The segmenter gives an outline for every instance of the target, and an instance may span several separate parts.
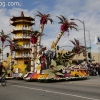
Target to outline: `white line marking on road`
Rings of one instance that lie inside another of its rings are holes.
[[[40,91],[53,93],[58,94],[71,96],[81,98],[85,99],[83,98],[90,100],[100,100],[100,99],[91,98],[82,96],[77,95],[69,94],[58,92],[53,91],[45,90],[34,88],[27,87],[23,86],[15,85],[10,85],[16,87],[29,89],[33,90],[37,90]]]

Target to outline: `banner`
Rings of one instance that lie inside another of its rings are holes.
[[[100,44],[100,36],[95,36],[95,42],[96,44]]]

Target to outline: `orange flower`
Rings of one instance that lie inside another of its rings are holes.
[[[33,79],[39,79],[37,78],[41,75],[39,74],[37,74],[37,73],[33,75],[32,78]]]

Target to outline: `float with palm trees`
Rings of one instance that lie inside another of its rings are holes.
[[[60,33],[58,35],[55,41],[53,41],[51,46],[52,50],[47,50],[44,54],[43,48],[40,48],[41,42],[41,36],[43,35],[37,35],[36,41],[37,47],[36,46],[37,52],[35,52],[36,56],[36,58],[34,62],[34,68],[33,73],[27,73],[24,77],[25,80],[35,80],[43,82],[50,81],[59,81],[66,80],[74,78],[86,78],[87,76],[86,70],[87,70],[85,66],[78,65],[77,61],[73,60],[73,57],[78,54],[82,53],[85,49],[85,47],[81,45],[80,46],[79,40],[75,39],[74,38],[75,42],[71,41],[74,45],[72,51],[70,51],[63,53],[63,50],[57,54],[56,53],[56,46],[59,41],[61,37],[64,33],[65,31],[69,31],[69,29],[73,29],[73,28],[77,30],[77,25],[73,22],[68,22],[68,21],[65,17],[61,15],[61,17],[56,16],[62,21],[58,23],[62,24],[61,25]],[[37,33],[42,34],[44,29],[44,25],[48,23],[47,22],[48,18],[51,22],[52,24],[53,20],[49,18],[50,14],[43,14],[38,11],[36,11],[40,14],[36,16],[38,16],[41,17],[40,22],[40,32]],[[32,37],[31,40],[32,42]]]

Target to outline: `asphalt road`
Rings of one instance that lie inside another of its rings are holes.
[[[0,86],[0,100],[100,100],[100,76],[92,76],[90,77],[86,80],[69,81],[63,82],[47,83],[31,82],[27,82],[23,80],[7,80],[7,86],[4,87]]]

